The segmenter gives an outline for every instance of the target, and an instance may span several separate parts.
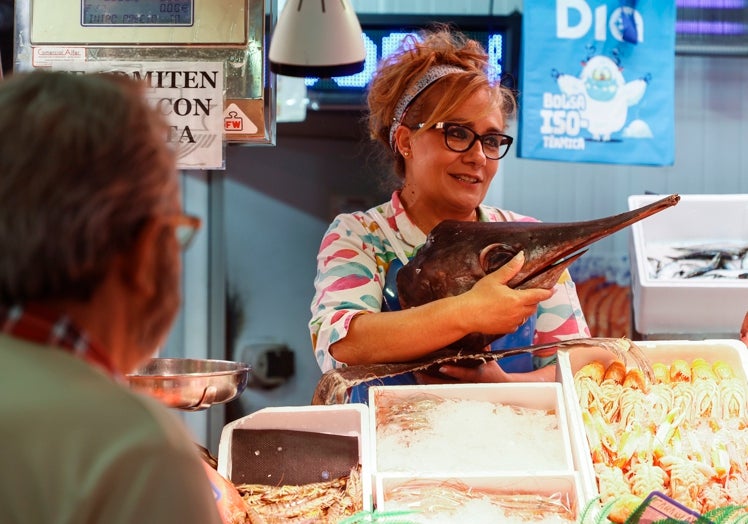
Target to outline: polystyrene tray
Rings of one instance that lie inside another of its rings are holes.
[[[368,426],[368,408],[361,404],[341,405],[279,407],[265,408],[236,420],[224,426],[219,443],[218,460],[218,472],[228,479],[232,479],[231,449],[234,431],[239,429],[268,430],[291,430],[317,433],[325,435],[340,435],[358,438],[359,461],[361,468],[361,479],[364,511],[370,511],[373,503],[372,486],[372,476],[370,464],[370,432]],[[311,447],[307,453],[314,454],[315,450]],[[273,485],[278,482],[273,480]]]
[[[390,399],[404,399],[413,395],[424,394],[452,400],[476,400],[520,407],[552,411],[557,418],[559,445],[564,451],[563,466],[557,470],[571,474],[575,469],[574,460],[572,455],[567,416],[561,385],[557,382],[547,383],[455,384],[412,386],[377,386],[369,389],[369,424],[372,444],[371,455],[372,472],[377,473],[385,473],[393,470],[380,470],[377,458],[377,411],[386,397]],[[464,428],[466,442],[481,442],[500,450],[502,435],[490,435],[481,433],[480,421],[471,421]],[[423,464],[423,469],[413,473],[437,473],[439,469],[439,457],[434,457],[430,464]],[[485,473],[499,474],[509,472],[487,461]],[[444,453],[459,452],[459,442],[444,442]],[[442,473],[452,475],[465,472],[450,470]]]
[[[659,279],[650,277],[647,258],[653,247],[705,244],[748,245],[748,194],[726,194],[722,195],[681,195],[681,200],[676,206],[631,225],[630,252],[634,325],[637,332],[650,335],[672,335],[671,338],[694,338],[696,334],[707,338],[736,337],[743,318],[748,310],[748,280],[734,279]],[[636,209],[659,199],[662,195],[633,195],[628,198],[629,209]]]
[[[544,496],[558,495],[570,506],[576,522],[584,508],[585,499],[580,488],[579,475],[575,471],[565,474],[539,472],[531,474],[519,474],[488,475],[484,474],[465,474],[457,476],[427,475],[414,476],[409,474],[383,473],[375,475],[376,507],[378,511],[385,512],[402,508],[392,497],[395,489],[407,490],[409,486],[436,486],[443,484],[449,489],[469,489],[505,494],[534,494]],[[459,499],[456,494],[452,499]]]

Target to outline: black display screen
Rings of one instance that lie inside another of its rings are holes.
[[[338,103],[360,105],[365,95],[366,89],[379,61],[393,52],[405,36],[438,23],[447,24],[481,43],[489,54],[489,58],[498,80],[503,84],[516,89],[519,69],[519,49],[521,25],[521,14],[515,13],[508,16],[473,16],[413,15],[358,15],[364,35],[367,57],[363,71],[353,75],[329,78],[310,77],[305,80],[311,104],[328,105]]]

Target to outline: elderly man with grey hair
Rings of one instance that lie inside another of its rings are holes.
[[[197,229],[200,220],[183,214],[175,153],[166,140],[166,121],[145,102],[140,85],[126,77],[36,71],[11,75],[0,83],[0,363],[0,520],[3,524],[182,523],[217,524],[222,522],[209,480],[194,443],[178,417],[156,401],[131,392],[121,378],[151,357],[166,337],[180,305],[181,239],[176,230]]]

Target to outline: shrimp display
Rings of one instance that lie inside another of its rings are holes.
[[[363,509],[360,476],[360,467],[352,469],[350,475],[329,481],[296,486],[290,485],[275,486],[256,484],[239,484],[236,488],[246,503],[249,515],[249,524],[288,524],[296,522],[335,523]]]
[[[588,364],[574,376],[575,388],[580,397],[582,420],[589,445],[601,503],[620,501],[608,517],[612,522],[624,522],[633,508],[653,491],[658,491],[701,513],[729,505],[745,506],[748,495],[748,395],[745,380],[737,377],[733,369],[724,361],[710,363],[702,358],[695,358],[690,362],[679,358],[669,364],[657,363],[652,364],[653,379],[627,371],[623,373],[618,362],[614,362],[612,370]],[[594,377],[604,377],[594,388]]]

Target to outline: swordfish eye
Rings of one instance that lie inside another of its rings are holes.
[[[479,263],[486,275],[498,269],[512,259],[518,252],[517,250],[508,245],[500,243],[495,243],[487,246],[482,249],[479,255]]]

